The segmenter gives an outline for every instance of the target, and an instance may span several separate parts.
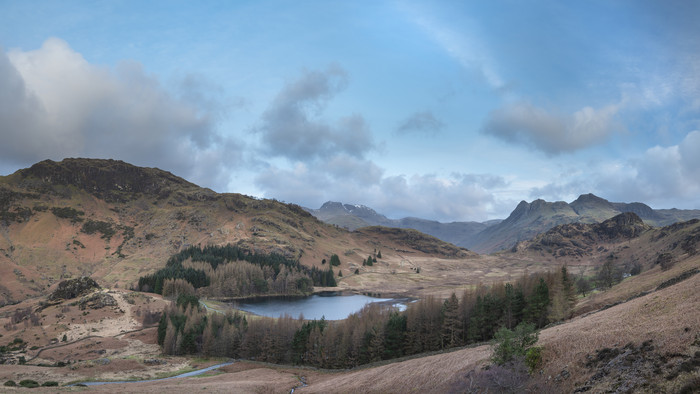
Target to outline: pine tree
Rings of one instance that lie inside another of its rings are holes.
[[[404,354],[405,339],[407,328],[407,319],[405,314],[394,311],[390,315],[385,328],[384,353],[383,359],[390,359],[400,357]]]
[[[524,296],[520,285],[517,289],[510,283],[506,283],[503,305],[503,325],[509,329],[513,329],[522,319],[523,310],[525,306]]]
[[[530,296],[527,301],[527,306],[525,310],[526,320],[535,324],[537,328],[543,328],[547,323],[547,313],[550,302],[549,293],[549,288],[543,278],[540,278],[539,282]]]
[[[442,339],[442,347],[445,348],[453,347],[461,345],[461,339],[463,335],[463,327],[459,315],[459,302],[455,293],[452,293],[451,297],[444,302],[442,311],[443,317],[443,321],[441,333]]]

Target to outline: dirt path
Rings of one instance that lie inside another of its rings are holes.
[[[107,293],[113,296],[119,309],[124,312],[120,317],[105,319],[95,322],[73,324],[70,329],[66,334],[68,340],[72,342],[85,337],[92,336],[92,332],[99,332],[101,337],[113,337],[122,333],[135,330],[140,327],[140,323],[133,318],[133,313],[131,307],[124,298],[123,293],[108,291]]]

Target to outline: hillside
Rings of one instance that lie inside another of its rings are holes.
[[[588,256],[606,245],[632,240],[653,228],[645,223],[636,214],[629,212],[615,216],[600,223],[589,224],[581,223],[574,223],[558,225],[528,241],[522,241],[513,247],[513,251],[526,249],[530,251],[545,251],[555,256],[568,256],[577,257]]]
[[[484,392],[487,385],[496,393],[509,388],[521,393],[525,388],[535,392],[571,392],[575,390],[593,392],[676,392],[697,390],[700,377],[698,353],[700,349],[700,294],[696,291],[700,283],[700,221],[695,220],[658,229],[645,227],[632,215],[620,215],[612,221],[571,233],[578,237],[584,234],[602,239],[610,250],[633,250],[645,266],[641,274],[627,278],[609,290],[580,298],[573,319],[544,328],[540,333],[538,345],[543,346],[542,363],[532,378],[487,368],[491,351],[488,344],[376,363],[348,370],[324,370],[239,360],[205,376],[91,387],[94,392],[164,392],[182,393],[205,390],[209,392],[291,392],[367,392],[371,393],[436,392],[464,392],[470,388]],[[76,380],[143,379],[201,368],[222,361],[162,355],[155,342],[156,328],[143,328],[152,312],[163,306],[164,300],[157,295],[98,289],[75,298],[42,305],[41,325],[11,323],[19,311],[35,311],[39,300],[29,300],[17,305],[0,308],[4,338],[24,350],[9,352],[11,358],[25,353],[31,364],[56,365],[50,368],[34,365],[4,365],[0,372],[0,381],[34,379],[40,382],[55,381],[61,384]],[[653,262],[660,252],[672,254],[675,264],[666,269]],[[103,306],[88,303],[97,296],[114,301]],[[570,255],[554,256],[559,262],[574,261]],[[65,333],[66,341],[55,340]],[[558,226],[561,234],[567,226]]]
[[[0,274],[4,278],[0,287],[0,303],[11,303],[46,293],[51,286],[62,279],[84,275],[90,276],[109,287],[130,287],[141,276],[162,268],[171,255],[191,245],[213,245],[234,244],[252,251],[274,252],[296,260],[308,266],[319,265],[333,254],[341,254],[343,263],[339,268],[348,272],[362,267],[362,260],[379,248],[384,253],[386,265],[375,269],[397,270],[391,264],[402,261],[396,253],[397,249],[414,257],[451,258],[456,255],[451,245],[424,252],[405,244],[400,237],[392,237],[386,244],[381,233],[355,233],[322,223],[298,206],[231,193],[220,194],[193,184],[168,172],[153,168],[143,168],[119,161],[92,159],[66,159],[60,162],[44,161],[0,179]],[[439,247],[443,241],[434,240]]]

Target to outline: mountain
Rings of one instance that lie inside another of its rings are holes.
[[[370,208],[362,205],[345,204],[338,202],[327,201],[318,209],[304,208],[309,212],[323,222],[353,230],[368,226],[381,226],[408,229],[413,229],[458,246],[464,246],[473,236],[499,221],[490,221],[482,223],[476,222],[460,222],[442,223],[437,221],[411,217],[399,219],[390,219]]]
[[[352,230],[368,226],[379,226],[414,229],[458,246],[470,249],[478,253],[491,253],[510,248],[522,241],[528,240],[560,224],[573,223],[599,223],[622,213],[635,213],[645,224],[653,226],[665,226],[675,223],[700,218],[700,210],[660,209],[656,210],[641,202],[625,203],[610,202],[592,194],[583,194],[570,204],[562,201],[552,202],[538,199],[531,202],[521,201],[506,220],[493,220],[481,223],[477,222],[457,222],[445,223],[417,218],[390,219],[369,207],[328,201],[318,209],[303,208],[322,221]]]
[[[342,255],[342,268],[346,274],[357,269],[370,271],[361,265],[364,258],[379,249],[386,258],[370,272],[380,275],[393,269],[393,261],[430,255],[435,258],[465,258],[476,254],[434,238],[417,240],[412,231],[404,230],[405,234],[352,232],[322,223],[299,206],[232,193],[219,193],[200,187],[161,169],[138,167],[121,161],[96,159],[66,159],[59,162],[47,160],[0,178],[0,278],[0,304],[11,303],[47,293],[49,288],[64,279],[88,275],[108,287],[130,287],[140,277],[162,268],[170,256],[191,245],[215,245],[234,244],[251,251],[278,253],[308,266],[319,266],[333,254]]]
[[[570,204],[562,201],[554,202],[549,202],[539,199],[532,202],[521,201],[508,218],[493,226],[488,227],[461,245],[479,253],[490,253],[510,248],[522,241],[528,240],[560,224],[575,223],[599,223],[622,213],[635,213],[645,224],[653,226],[666,226],[680,221],[684,221],[700,217],[700,210],[655,210],[645,204],[637,202],[631,203],[613,203],[592,194],[583,194]]]
[[[523,250],[540,251],[545,251],[555,256],[588,256],[596,249],[608,244],[624,242],[633,239],[653,228],[645,223],[636,213],[627,212],[618,215],[599,223],[588,224],[584,223],[569,223],[556,226],[528,241],[522,241],[513,247],[513,251]]]

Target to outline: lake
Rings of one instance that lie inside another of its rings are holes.
[[[407,303],[412,300],[407,299],[379,298],[362,295],[345,295],[338,292],[331,292],[324,294],[316,294],[306,297],[274,297],[240,301],[233,304],[235,308],[258,315],[273,317],[280,317],[286,314],[297,319],[301,313],[308,320],[325,318],[327,320],[342,320],[351,314],[359,311],[366,305],[372,303],[381,303],[387,305],[393,305],[401,310],[405,309]]]

